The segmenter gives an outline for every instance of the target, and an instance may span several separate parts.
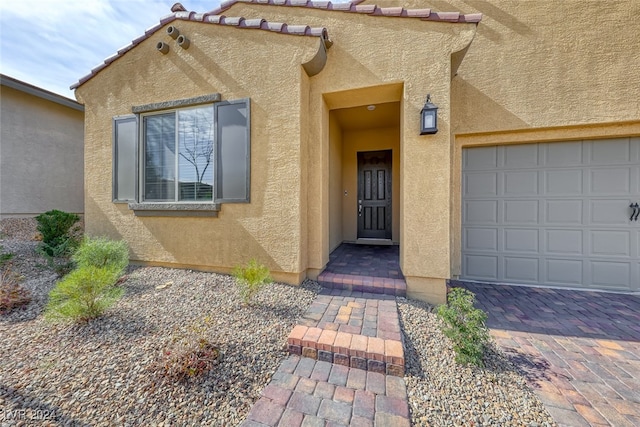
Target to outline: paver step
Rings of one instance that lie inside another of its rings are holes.
[[[348,274],[341,274],[330,272],[325,269],[318,277],[318,281],[321,286],[331,289],[341,289],[358,292],[363,292],[396,296],[406,296],[406,281],[401,278],[392,278],[368,276]]]
[[[395,376],[403,376],[405,363],[397,306],[394,297],[382,295],[362,294],[355,296],[329,295],[327,291],[316,298],[300,321],[291,332],[288,338],[288,348],[290,353],[339,365]]]
[[[394,377],[314,360],[291,354],[281,365],[241,426],[248,427],[268,425],[272,426],[331,425],[368,425],[410,427],[406,385],[403,378]]]

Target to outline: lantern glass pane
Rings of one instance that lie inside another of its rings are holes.
[[[434,127],[434,122],[435,118],[434,115],[434,111],[425,111],[423,115],[423,128],[426,129],[430,129]]]

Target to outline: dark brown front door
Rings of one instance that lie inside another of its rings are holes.
[[[391,150],[383,151],[357,152],[358,162],[358,238],[391,239],[392,235],[392,225],[391,214],[392,198],[391,176],[392,154]]]

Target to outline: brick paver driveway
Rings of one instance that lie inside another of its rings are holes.
[[[559,425],[574,426],[602,425],[623,426],[640,426],[640,296],[586,291],[559,290],[543,288],[472,284],[461,284],[476,294],[478,306],[488,313],[488,325],[494,339],[511,360],[521,368],[530,384]]]

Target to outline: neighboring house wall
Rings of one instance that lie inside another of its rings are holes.
[[[31,216],[53,209],[57,209],[75,213],[83,213],[83,107],[74,101],[2,75],[0,100],[0,218],[10,217]]]

